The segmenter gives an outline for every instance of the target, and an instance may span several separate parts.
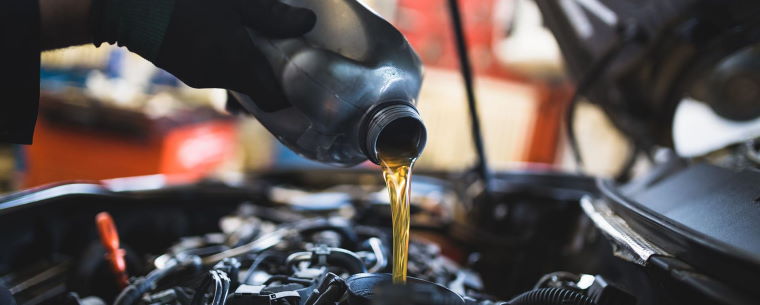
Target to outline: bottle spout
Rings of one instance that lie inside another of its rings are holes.
[[[383,106],[368,118],[369,121],[366,130],[365,146],[364,149],[369,160],[377,164],[380,164],[382,157],[398,159],[416,159],[422,152],[425,146],[427,138],[426,128],[417,110],[412,104],[391,104],[387,106]]]

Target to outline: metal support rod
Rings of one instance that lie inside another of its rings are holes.
[[[471,128],[472,136],[478,160],[475,168],[484,184],[484,188],[487,192],[490,187],[490,173],[488,169],[487,159],[483,142],[479,116],[477,110],[477,104],[473,82],[473,75],[470,62],[460,9],[458,0],[448,0],[449,11],[451,19],[452,27],[454,33],[460,68],[466,91],[471,124]]]

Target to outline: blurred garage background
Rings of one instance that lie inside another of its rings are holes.
[[[275,168],[323,166],[299,157],[278,143],[252,118],[225,114],[225,91],[192,89],[125,49],[109,46],[98,48],[89,45],[47,52],[42,55],[41,84],[42,92],[40,113],[33,146],[0,144],[0,193],[62,181],[103,179],[161,174],[171,182],[190,182],[210,175],[235,180],[244,172]],[[476,85],[487,153],[492,167],[497,170],[529,167],[574,168],[564,143],[562,119],[573,86],[564,76],[560,55],[553,37],[543,26],[533,1],[517,0],[469,0],[461,2],[472,63],[477,74]],[[420,98],[420,108],[429,130],[428,146],[417,166],[420,170],[460,170],[471,166],[476,158],[471,143],[465,93],[458,70],[456,53],[444,0],[368,0],[364,2],[401,29],[425,62],[425,81]],[[576,129],[587,162],[586,170],[596,175],[611,176],[620,167],[628,147],[597,108],[583,103],[579,108]]]

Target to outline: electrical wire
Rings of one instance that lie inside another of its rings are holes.
[[[210,271],[211,276],[215,284],[215,287],[212,300],[212,305],[217,305],[221,303],[222,302],[222,298],[223,290],[224,285],[221,278],[216,270],[211,270],[213,271]]]
[[[243,283],[249,283],[249,282],[253,276],[255,271],[262,262],[266,259],[272,255],[268,252],[264,252],[256,256],[250,267],[246,273],[242,282]]]
[[[620,54],[624,47],[638,38],[638,28],[634,26],[627,26],[618,38],[604,53],[598,60],[593,63],[580,79],[570,100],[565,115],[566,130],[568,142],[578,171],[582,173],[584,166],[584,160],[576,137],[574,125],[576,108],[580,100],[593,86],[596,81],[605,74],[607,69],[612,61]],[[634,148],[637,152],[639,148]]]
[[[640,149],[637,145],[632,145],[632,146],[625,161],[617,175],[615,176],[615,180],[619,183],[628,182],[631,178],[631,173],[638,160]]]
[[[218,270],[217,272],[222,281],[223,286],[220,295],[220,300],[214,305],[225,305],[229,292],[231,284],[231,280],[228,276],[224,271]]]
[[[208,275],[197,289],[195,294],[192,299],[190,305],[202,305],[206,293],[213,283],[214,288],[211,300],[211,305],[225,305],[231,284],[231,281],[224,271],[218,270],[209,270]]]

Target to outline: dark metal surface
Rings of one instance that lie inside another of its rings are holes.
[[[752,282],[760,271],[760,212],[757,201],[760,194],[760,172],[753,170],[734,171],[705,164],[698,164],[669,172],[643,185],[634,185],[630,188],[620,188],[608,181],[601,181],[599,185],[600,190],[612,209],[627,221],[628,225],[643,237],[669,253],[672,258],[657,258],[653,266],[663,268],[669,272],[671,278],[724,302],[732,303],[747,299],[746,295],[758,295]]]
[[[379,304],[398,304],[391,301],[403,301],[407,304],[414,304],[464,305],[465,303],[461,296],[442,286],[423,280],[411,277],[408,277],[406,286],[391,285],[391,274],[377,274],[364,273],[362,274],[356,274],[345,280],[348,287],[348,305],[361,305],[378,304],[378,301],[373,302],[373,296],[379,293],[385,296],[386,300]],[[404,293],[400,297],[398,293]]]

